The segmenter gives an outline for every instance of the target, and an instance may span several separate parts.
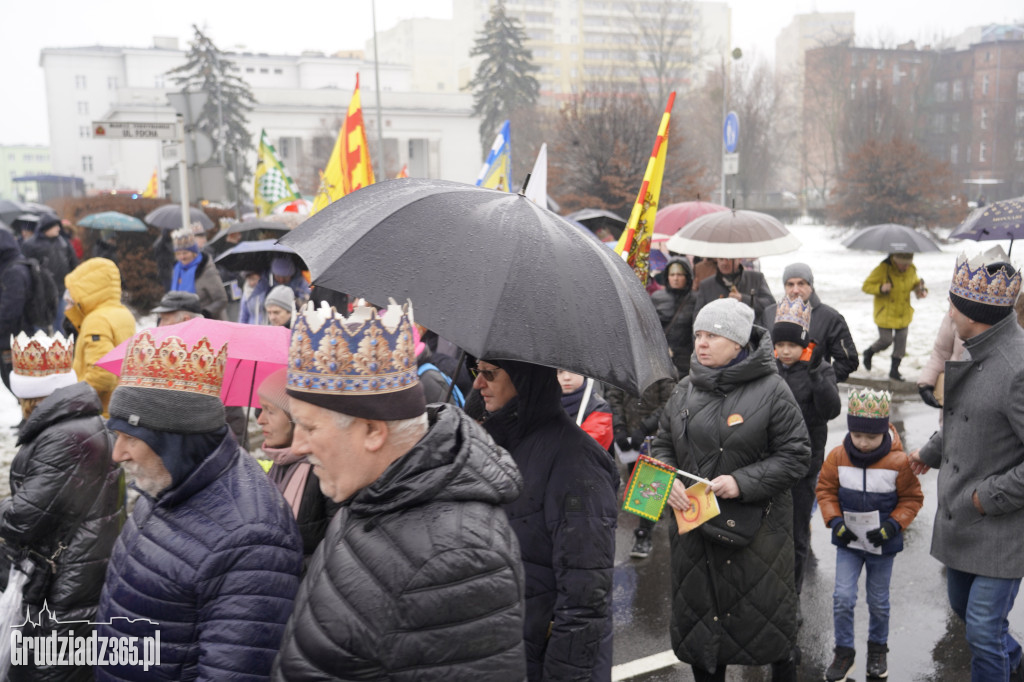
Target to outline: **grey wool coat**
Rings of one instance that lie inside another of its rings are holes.
[[[749,545],[735,550],[708,541],[699,529],[678,536],[674,514],[671,518],[672,611],[670,633],[674,653],[681,660],[711,671],[728,664],[759,665],[787,658],[796,640],[796,594],[794,580],[793,514],[790,488],[807,473],[811,447],[801,412],[787,384],[777,373],[770,338],[765,329],[754,327],[749,355],[737,364],[721,368],[707,368],[693,358],[689,377],[681,381],[665,406],[653,446],[653,457],[706,479],[730,473],[740,487],[740,501],[769,507],[759,530]],[[684,411],[688,416],[684,432]]]
[[[1024,577],[1024,444],[1024,332],[1012,313],[989,329],[965,342],[965,352],[961,361],[946,363],[944,419],[942,427],[919,452],[920,457],[925,464],[938,469],[937,507],[933,530],[931,554],[948,567],[977,575],[1008,579]],[[982,516],[973,505],[972,497],[975,490],[986,513]]]

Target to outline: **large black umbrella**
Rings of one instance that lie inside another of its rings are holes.
[[[1013,239],[1024,238],[1024,197],[1020,198],[998,201],[986,206],[976,209],[950,234],[950,238],[967,239],[978,241],[999,240],[1010,240],[1009,253],[1012,253]]]
[[[146,215],[144,220],[148,224],[163,230],[174,230],[182,227],[182,211],[181,204],[166,204],[155,209]],[[189,207],[191,223],[199,222],[205,231],[211,230],[214,225],[211,219],[201,210],[195,207]]]
[[[317,286],[363,296],[376,305],[412,299],[416,320],[477,357],[523,361],[570,370],[617,385],[638,396],[651,383],[674,374],[664,335],[649,297],[633,271],[606,246],[581,234],[580,229],[521,195],[446,181],[414,178],[379,182],[340,198],[280,239],[305,258]]]
[[[293,229],[303,222],[308,216],[292,213],[281,213],[235,222],[220,230],[210,243],[216,242],[228,235],[234,233],[242,233],[256,231],[267,233],[267,237],[272,236],[277,237]]]
[[[582,209],[564,216],[568,220],[573,220],[582,224],[595,233],[602,227],[606,228],[617,239],[620,237],[627,223],[626,219],[613,212],[601,209]]]
[[[2,198],[0,201],[0,220],[10,225],[19,217],[26,214],[38,216],[45,215],[56,215],[55,210],[45,205],[26,202],[19,202]]]
[[[934,252],[942,250],[930,238],[909,227],[892,223],[871,226],[856,230],[840,243],[852,249],[896,253]]]
[[[296,270],[305,270],[306,266],[299,254],[288,246],[279,243],[274,239],[259,240],[242,242],[223,253],[215,259],[215,263],[235,272],[248,271],[261,273],[269,270],[273,259],[280,256],[288,257],[296,266]]]

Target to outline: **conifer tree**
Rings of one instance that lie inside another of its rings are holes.
[[[533,74],[540,70],[532,61],[532,52],[524,47],[527,36],[521,23],[506,13],[503,0],[499,0],[492,9],[491,15],[475,42],[471,55],[484,57],[473,78],[468,85],[474,96],[473,114],[482,117],[479,131],[482,148],[488,150],[503,120],[514,118],[515,114],[530,110],[534,107],[539,96],[539,84]]]

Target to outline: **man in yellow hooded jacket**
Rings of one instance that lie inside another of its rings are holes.
[[[118,376],[96,366],[96,362],[117,345],[134,335],[136,328],[135,319],[130,310],[121,303],[121,279],[119,269],[113,261],[103,258],[93,258],[83,262],[65,277],[66,305],[65,315],[78,332],[75,346],[73,367],[79,381],[85,381],[98,393],[102,403],[104,417],[108,416],[108,406],[111,395],[117,384]]]

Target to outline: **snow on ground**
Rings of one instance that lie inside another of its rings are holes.
[[[805,262],[811,266],[815,277],[815,288],[822,301],[836,308],[845,316],[857,347],[861,352],[877,338],[877,329],[873,321],[873,297],[861,291],[861,284],[872,269],[884,258],[885,254],[850,250],[839,243],[849,231],[812,224],[789,225],[802,242],[802,247],[796,252],[761,259],[761,269],[777,299],[783,295],[782,272],[786,265],[795,262]],[[916,255],[914,261],[919,274],[925,281],[931,294],[924,299],[911,301],[916,310],[909,334],[907,356],[901,366],[901,373],[910,381],[915,381],[920,369],[929,357],[941,317],[946,313],[948,305],[947,292],[954,269],[957,254],[963,251],[973,255],[994,246],[994,242],[954,241],[942,247],[942,252]],[[21,416],[17,401],[8,391],[0,388],[0,497],[6,496],[9,465],[16,452],[16,433],[11,427],[19,423]],[[871,373],[861,367],[853,376],[885,379],[889,370],[891,348],[876,356]],[[138,320],[139,331],[156,325],[152,315]],[[998,242],[1007,250],[1009,242]]]

